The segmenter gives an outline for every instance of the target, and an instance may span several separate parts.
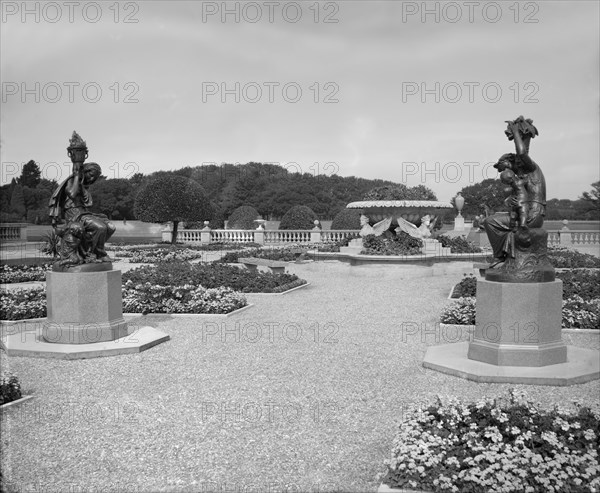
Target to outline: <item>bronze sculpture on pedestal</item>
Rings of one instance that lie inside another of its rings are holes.
[[[109,221],[107,216],[91,212],[92,200],[88,187],[94,183],[101,176],[101,167],[96,163],[83,163],[87,155],[87,148],[86,144],[77,133],[73,132],[68,149],[68,154],[73,163],[73,173],[59,185],[49,201],[50,215],[55,232],[60,238],[59,252],[60,260],[54,264],[53,270],[83,270],[87,271],[102,270],[110,270],[112,260],[105,251],[105,243],[115,231],[115,226]]]
[[[495,261],[486,272],[486,279],[501,282],[552,282],[555,278],[555,272],[547,257],[547,232],[542,228],[546,209],[546,187],[544,175],[539,166],[529,156],[530,141],[539,133],[531,120],[520,116],[516,120],[507,122],[508,126],[505,133],[509,140],[514,139],[516,154],[504,154],[494,166],[501,172],[504,180],[510,181],[513,187],[513,193],[505,201],[512,208],[512,213],[496,213],[484,219],[483,224],[493,250]],[[511,216],[519,218],[518,221],[511,220]]]

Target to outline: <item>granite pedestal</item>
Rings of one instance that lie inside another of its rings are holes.
[[[3,327],[0,344],[9,356],[16,356],[63,359],[84,359],[138,353],[170,339],[169,335],[148,326],[141,326],[135,322],[129,324],[124,320],[122,310],[122,297],[121,272],[108,265],[105,270],[90,272],[48,272],[47,277],[47,318],[43,323],[35,322]]]
[[[567,349],[561,338],[562,302],[562,280],[543,283],[508,283],[488,281],[479,279],[477,285],[476,327],[473,341],[469,345],[468,355],[469,359],[502,366],[520,366],[537,367],[567,362]]]
[[[562,309],[562,281],[532,283],[498,282],[479,279],[477,286],[476,325],[473,341],[428,347],[423,362],[424,367],[477,382],[546,385],[570,385],[583,383],[600,378],[600,354],[596,350],[567,346],[562,340],[561,331]]]
[[[45,342],[63,344],[85,344],[112,341],[129,335],[127,324],[123,318],[122,301],[121,272],[117,270],[96,272],[47,272],[47,319],[42,328],[42,337]]]

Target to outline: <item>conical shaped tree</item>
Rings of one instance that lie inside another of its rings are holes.
[[[181,176],[166,174],[161,174],[149,179],[147,183],[141,187],[136,197],[134,205],[134,213],[137,219],[146,222],[164,222],[171,221],[173,225],[171,244],[176,243],[179,222],[211,220],[212,212],[209,201],[203,188],[194,180]]]
[[[41,172],[38,166],[34,160],[30,160],[29,162],[24,165],[21,175],[18,180],[19,184],[34,189],[38,186],[41,180]]]

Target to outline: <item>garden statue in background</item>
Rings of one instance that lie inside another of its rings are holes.
[[[388,230],[391,224],[393,218],[385,218],[372,226],[369,223],[369,217],[363,214],[360,217],[361,230],[359,234],[362,237],[369,235],[381,236],[384,232]]]
[[[512,182],[513,192],[504,202],[511,207],[512,213],[499,212],[485,218],[483,225],[492,247],[495,261],[486,272],[486,279],[503,282],[549,282],[555,279],[554,270],[547,257],[547,232],[542,228],[546,205],[546,188],[544,176],[540,168],[529,156],[530,141],[539,133],[530,120],[520,116],[516,120],[507,122],[508,126],[505,133],[509,140],[514,140],[516,150],[516,154],[504,154],[494,166],[501,173],[502,179]],[[511,215],[521,218],[514,225],[511,219]]]
[[[82,163],[87,156],[87,148],[86,144],[77,133],[73,132],[68,151],[73,163],[73,173],[59,185],[53,194],[49,202],[50,216],[57,235],[61,238],[58,250],[61,258],[55,265],[56,271],[75,265],[95,263],[108,263],[112,261],[105,251],[105,243],[115,231],[115,226],[109,221],[107,216],[90,212],[92,197],[88,188],[101,176],[101,167],[96,163]]]
[[[419,239],[426,239],[432,237],[432,231],[434,228],[438,218],[436,216],[432,221],[430,215],[426,215],[421,218],[421,223],[419,227],[416,226],[410,222],[401,217],[397,217],[398,227],[396,231],[404,231],[412,237]]]

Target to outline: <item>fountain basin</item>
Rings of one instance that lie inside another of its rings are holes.
[[[367,216],[371,225],[390,217],[392,218],[392,225],[398,226],[397,218],[401,217],[416,226],[420,225],[422,216],[428,215],[435,217],[439,215],[448,209],[453,209],[453,206],[447,202],[423,200],[377,200],[373,201],[360,201],[349,203],[346,207],[350,209],[361,209],[362,214]]]

